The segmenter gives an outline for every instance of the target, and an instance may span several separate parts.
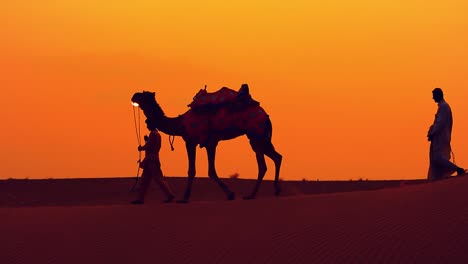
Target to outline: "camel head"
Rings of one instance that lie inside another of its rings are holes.
[[[154,92],[144,91],[142,92],[138,92],[133,95],[131,99],[132,104],[137,107],[139,106],[142,110],[144,110],[155,103],[155,94]]]
[[[144,91],[142,92],[138,92],[133,95],[131,99],[132,104],[136,107],[140,107],[143,111],[147,118],[159,118],[164,116],[164,113],[156,101],[155,96],[155,92]]]

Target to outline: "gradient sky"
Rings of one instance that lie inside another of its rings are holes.
[[[212,93],[224,85],[237,90],[242,83],[248,83],[253,97],[265,108],[273,121],[273,143],[284,157],[281,178],[286,180],[413,179],[426,178],[429,146],[425,136],[437,109],[431,94],[433,87],[442,87],[454,113],[453,147],[458,165],[468,167],[468,48],[468,2],[464,0],[409,0],[245,1],[148,1],[32,0],[28,1],[3,1],[0,10],[0,84],[3,101],[0,107],[1,132],[0,143],[0,178],[58,178],[135,176],[138,154],[130,99],[134,92],[145,90],[155,91],[157,99],[169,117],[184,113],[196,92],[206,84]],[[254,178],[257,174],[255,157],[245,137],[219,143],[217,161],[218,175],[225,177],[237,172],[241,178]],[[171,152],[167,137],[164,133],[161,154],[163,172],[169,176],[186,176],[187,161],[183,139],[175,138],[175,151]],[[205,149],[197,149],[197,175],[207,176],[206,154]],[[269,159],[266,179],[273,179],[273,164]]]

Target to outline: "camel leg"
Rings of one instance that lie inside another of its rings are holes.
[[[271,159],[272,159],[275,165],[275,179],[274,183],[275,191],[275,195],[278,196],[280,194],[281,190],[279,181],[279,177],[282,160],[282,155],[276,151],[272,143],[270,142],[266,144],[265,151],[265,155],[266,155]]]
[[[244,197],[245,201],[246,200],[254,199],[260,187],[262,181],[267,170],[267,168],[264,155],[263,152],[256,152],[256,156],[258,167],[258,175],[256,183],[252,192],[250,195]]]
[[[228,201],[229,200],[234,200],[235,198],[235,193],[230,190],[219,178],[216,171],[215,166],[215,161],[216,149],[217,143],[213,144],[210,144],[206,147],[209,166],[208,173],[209,177],[212,179],[220,186],[227,196]]]
[[[267,170],[267,168],[265,160],[265,153],[263,140],[260,140],[250,139],[250,145],[255,153],[256,159],[257,157],[258,172],[257,181],[254,188],[250,194],[251,195],[244,196],[244,200],[247,200],[254,199],[257,194],[258,190]]]
[[[181,203],[188,203],[189,199],[190,199],[192,186],[196,173],[195,160],[196,162],[196,144],[186,143],[186,148],[188,156],[189,165],[188,172],[188,182],[184,196],[182,200],[179,200],[176,202]]]

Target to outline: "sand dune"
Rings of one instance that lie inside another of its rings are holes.
[[[9,198],[14,199],[29,197],[28,205],[17,203],[4,204],[0,210],[0,263],[134,263],[141,262],[164,263],[468,263],[468,177],[456,177],[445,181],[396,187],[394,182],[387,182],[391,188],[367,191],[360,191],[356,188],[351,192],[308,194],[304,183],[290,183],[296,186],[295,193],[289,188],[289,194],[278,199],[268,195],[272,190],[267,182],[263,187],[260,199],[250,201],[225,201],[222,193],[214,184],[201,179],[194,185],[194,201],[189,204],[160,204],[158,193],[152,190],[150,203],[143,206],[132,206],[115,198],[132,198],[133,194],[102,196],[97,195],[97,181],[87,191],[90,198],[85,200],[54,203],[46,197],[55,195],[52,187],[36,190],[37,200],[33,203],[33,194]],[[251,186],[251,182],[231,180],[232,189],[238,190],[237,184]],[[71,199],[73,190],[62,186],[65,199]],[[2,182],[1,189],[12,196],[13,183],[8,187]],[[122,186],[128,187],[129,179],[122,179]],[[29,183],[38,187],[39,182]],[[101,191],[108,194],[112,191]]]
[[[0,180],[0,207],[62,206],[99,205],[124,205],[135,198],[135,193],[130,191],[135,182],[135,178],[99,178],[95,179],[55,179],[33,180]],[[403,181],[396,180],[380,181],[286,181],[282,182],[282,196],[289,196],[303,194],[315,194],[371,190],[386,188],[399,187]],[[208,178],[196,178],[193,185],[191,201],[223,201],[227,199],[224,194],[214,181]],[[247,179],[222,179],[236,193],[239,199],[250,192],[254,186],[255,180]],[[168,182],[180,199],[183,195],[187,181],[187,177],[168,177]],[[152,183],[147,198],[147,204],[159,203],[164,197],[156,185]],[[273,197],[273,182],[265,179],[258,194],[259,198]],[[419,180],[408,180],[405,184],[417,184],[425,181]]]

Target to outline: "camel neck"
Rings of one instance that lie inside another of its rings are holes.
[[[158,117],[157,123],[158,121],[158,129],[162,132],[169,135],[180,136],[182,135],[182,120],[181,116],[175,117],[168,117],[164,116],[159,118]]]
[[[161,107],[155,102],[151,103],[153,104],[145,105],[141,107],[146,117],[151,120],[156,124],[158,130],[166,134],[170,135],[181,136],[183,132],[182,120],[182,116],[174,117],[167,117]]]

